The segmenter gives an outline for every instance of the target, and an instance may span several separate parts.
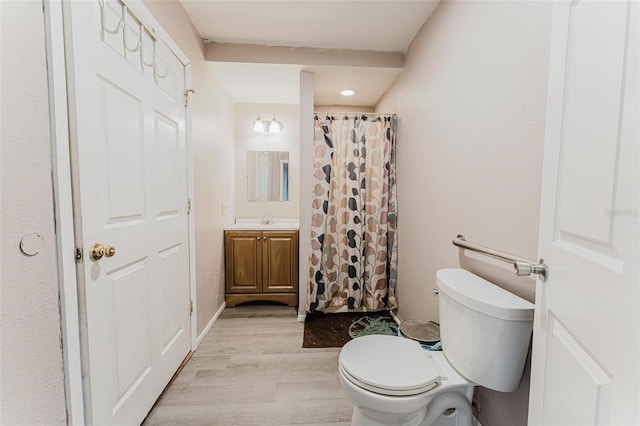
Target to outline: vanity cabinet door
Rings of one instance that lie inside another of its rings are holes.
[[[255,301],[269,301],[287,304],[289,306],[297,306],[298,300],[298,231],[239,231],[225,231],[226,292],[225,299],[227,307],[233,307],[239,304]]]
[[[262,240],[263,244],[262,252],[263,260],[263,278],[262,291],[266,293],[297,293],[298,285],[298,233],[294,231],[276,232],[278,231],[264,231]]]
[[[262,232],[258,231],[226,231],[225,236],[226,264],[227,268],[226,273],[226,289],[228,293],[258,293],[262,291],[262,270],[263,262],[261,261],[263,248],[262,243]]]

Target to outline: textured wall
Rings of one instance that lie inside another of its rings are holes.
[[[204,43],[178,1],[144,0],[145,5],[190,59],[192,67],[192,88],[196,91],[192,98],[192,141],[194,160],[194,197],[197,303],[197,330],[200,335],[224,300],[224,254],[223,227],[234,222],[235,214],[234,199],[234,113],[231,99],[204,60]],[[223,212],[223,202],[226,207]]]
[[[53,212],[51,150],[49,127],[49,111],[45,49],[44,20],[41,2],[33,1],[12,2],[0,1],[2,58],[1,67],[1,179],[2,183],[1,204],[1,299],[1,343],[0,360],[1,378],[0,425],[66,424],[66,417],[62,356],[60,346],[60,323],[58,299],[58,286]],[[19,247],[22,236],[35,231],[44,238],[43,250],[37,256],[29,257],[22,254]]]
[[[236,217],[299,217],[299,186],[300,170],[299,166],[300,146],[300,108],[298,104],[261,104],[239,103],[235,105],[235,169]],[[247,176],[247,151],[289,151],[289,171],[290,175],[289,202],[249,202],[247,196],[248,189]],[[275,113],[277,120],[284,124],[283,132],[277,133],[258,133],[253,131],[253,125],[259,113],[263,121],[271,120]]]
[[[431,294],[437,269],[462,266],[530,300],[534,297],[533,280],[513,277],[509,265],[471,254],[463,256],[450,242],[459,233],[465,233],[470,241],[531,259],[536,259],[548,60],[551,14],[551,4],[547,2],[443,1],[415,38],[406,55],[405,69],[376,106],[378,112],[397,112],[399,117],[397,159],[399,251],[398,282],[399,313],[402,318],[438,319],[438,299]],[[480,420],[486,425],[526,425],[528,390],[528,380],[526,376],[519,390],[511,395],[480,391]]]

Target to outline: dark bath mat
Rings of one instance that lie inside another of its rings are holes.
[[[371,334],[380,334],[397,335],[397,325],[388,311],[373,312],[326,313],[318,312],[306,315],[302,348],[312,348],[341,347],[354,337]]]

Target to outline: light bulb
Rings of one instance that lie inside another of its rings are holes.
[[[267,130],[271,133],[277,133],[281,132],[283,128],[283,124],[276,119],[275,114],[274,114],[273,118],[270,123],[269,126],[269,130]]]
[[[253,130],[255,132],[265,132],[265,127],[263,122],[260,117],[260,115],[258,115],[258,116],[255,122],[254,121]]]

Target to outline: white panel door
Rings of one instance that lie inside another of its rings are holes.
[[[133,425],[141,422],[190,349],[190,318],[187,165],[185,117],[185,66],[162,41],[150,33],[122,2],[115,0],[64,2],[72,142],[74,161],[74,198],[78,244],[84,250],[84,259],[79,268],[86,332],[84,368],[87,409],[93,424]],[[115,255],[95,260],[90,257],[94,243],[115,247]]]
[[[581,1],[555,3],[553,16],[539,248],[539,254],[551,265],[548,281],[537,283],[529,419],[529,425],[640,425],[640,282],[639,137],[639,29],[638,1]]]

